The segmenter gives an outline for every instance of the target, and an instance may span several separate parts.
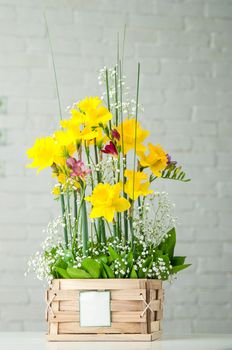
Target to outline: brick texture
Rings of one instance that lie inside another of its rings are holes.
[[[0,0],[0,273],[0,330],[28,331],[45,329],[43,287],[33,277],[23,278],[27,256],[34,252],[43,236],[42,230],[59,208],[49,195],[51,188],[50,178],[46,170],[38,177],[25,168],[26,160],[25,151],[32,143],[35,137],[51,133],[58,119],[58,108],[50,54],[43,15],[45,10],[49,26],[54,50],[63,111],[74,101],[88,95],[98,94],[97,78],[99,69],[114,62],[116,54],[116,42],[117,32],[122,33],[123,25],[127,22],[127,32],[125,56],[125,71],[131,86],[135,81],[136,61],[141,61],[141,99],[144,103],[144,125],[154,132],[155,142],[160,143],[182,164],[193,180],[190,184],[160,182],[160,187],[168,191],[172,200],[176,203],[176,214],[181,218],[181,225],[178,229],[177,253],[187,255],[193,267],[181,274],[175,284],[167,287],[165,294],[165,316],[164,329],[165,333],[228,332],[232,330],[232,274],[231,253],[232,245],[231,226],[232,120],[232,47],[231,43],[232,17],[232,0],[79,0],[42,0],[34,2],[27,0]]]

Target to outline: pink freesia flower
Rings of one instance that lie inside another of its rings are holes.
[[[103,153],[110,154],[114,156],[118,156],[118,152],[113,142],[111,140],[109,144],[105,146],[105,148],[101,150]]]
[[[119,132],[115,129],[114,128],[111,132],[113,138],[116,138],[114,139],[120,140],[120,136]]]
[[[76,160],[75,158],[71,157],[66,160],[67,167],[68,166],[72,171],[72,173],[70,174],[72,177],[76,177],[76,176],[84,178],[87,174],[91,173],[91,169],[86,168],[84,164],[81,160]]]

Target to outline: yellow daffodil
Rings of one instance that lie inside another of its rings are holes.
[[[122,188],[121,182],[114,185],[99,183],[94,189],[92,195],[84,198],[88,201],[92,203],[93,208],[90,214],[90,218],[104,217],[108,222],[112,222],[115,212],[121,212],[125,211],[129,209],[130,205],[129,201],[124,198],[120,197],[120,193]]]
[[[79,102],[77,104],[78,108],[83,112],[86,113],[94,109],[96,109],[102,104],[102,100],[98,97],[97,96],[93,97],[87,97]]]
[[[66,175],[64,173],[60,173],[57,175],[57,179],[59,183],[64,185],[66,182]]]
[[[28,149],[27,152],[28,157],[33,159],[32,163],[28,165],[27,166],[27,167],[34,168],[38,168],[38,172],[47,167],[51,167],[54,162],[56,158],[57,154],[57,145],[53,137],[48,136],[43,138],[37,139],[36,140],[32,148]]]
[[[53,135],[58,147],[60,147],[60,150],[61,156],[66,154],[72,156],[76,149],[75,144],[75,140],[71,132],[67,131],[59,130],[54,133],[54,135]]]
[[[70,119],[65,119],[60,121],[60,125],[65,129],[71,130],[72,131],[76,131],[72,133],[75,134],[76,134],[76,139],[77,139],[81,138],[81,125],[83,125],[85,121],[85,115],[75,109],[72,109],[71,111],[71,115],[72,115]]]
[[[149,142],[148,147],[150,152],[147,156],[143,152],[139,153],[141,167],[149,167],[155,176],[159,177],[161,176],[161,172],[166,168],[168,160],[167,155],[167,154],[160,145],[156,145],[156,146],[150,143]]]
[[[124,174],[128,179],[125,185],[125,191],[132,200],[136,200],[140,196],[146,196],[149,194],[153,193],[153,190],[149,190],[150,182],[145,180],[149,179],[148,178],[148,175],[142,172],[135,172],[132,170],[126,170]]]
[[[98,97],[88,97],[78,103],[77,105],[81,112],[85,113],[84,114],[83,123],[85,126],[92,127],[97,126],[100,124],[105,124],[110,120],[112,119],[112,115],[107,108],[102,105],[102,100]]]
[[[61,187],[58,183],[58,185],[56,185],[53,187],[52,194],[56,196],[59,196],[61,193]]]
[[[132,149],[134,149],[135,145],[135,134],[136,120],[134,119],[125,119],[123,123],[116,128],[119,134],[120,134],[120,138],[119,143],[121,147],[123,153],[126,154]],[[140,123],[137,123],[136,145],[136,152],[144,152],[146,148],[142,143],[146,138],[149,134],[149,131],[143,130],[140,125]],[[123,136],[123,142],[122,139],[122,134]]]
[[[80,120],[77,120],[75,115],[71,119],[67,120],[62,120],[60,123],[63,128],[67,129],[70,134],[70,138],[74,140],[75,141],[90,141],[94,139],[99,139],[100,134],[102,139],[102,129],[98,127],[94,128],[88,125],[85,127],[82,126],[85,124],[80,124]],[[83,117],[82,122],[87,120],[86,119],[85,115],[81,114],[80,112],[76,111],[77,113],[82,115]]]
[[[102,128],[100,127],[98,127],[94,129],[94,138],[87,140],[88,141],[87,144],[90,145],[94,144],[96,140],[96,142],[97,146],[101,148],[103,143],[106,143],[109,139],[103,132]]]

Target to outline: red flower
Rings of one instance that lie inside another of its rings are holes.
[[[114,128],[111,132],[113,138],[117,139],[119,141],[120,140],[120,136],[119,132],[115,129]]]
[[[105,148],[101,150],[103,153],[110,154],[114,156],[118,156],[118,152],[113,142],[111,140],[109,144],[105,146]]]

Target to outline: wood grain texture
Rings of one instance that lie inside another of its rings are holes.
[[[139,311],[143,310],[144,306],[143,302],[139,300],[111,300],[111,311]],[[77,300],[64,300],[60,301],[60,311],[79,311],[79,301]],[[157,300],[157,304],[155,304],[154,308],[158,310],[159,308],[159,303]]]
[[[145,287],[146,280],[144,279],[89,279],[61,279],[59,280],[60,284],[60,289],[64,289],[91,290],[103,290],[126,289],[124,290],[131,289],[140,289],[140,286],[143,281]]]
[[[100,342],[104,341],[109,342],[115,341],[120,342],[141,342],[145,342],[159,339],[161,336],[161,332],[154,332],[156,333],[146,334],[70,334],[48,335],[46,340],[51,341],[62,341],[69,342],[67,341],[76,342],[95,342],[100,341]]]
[[[134,279],[91,279],[87,280],[67,279],[58,279],[52,281],[52,287],[47,292],[47,300],[53,299],[51,305],[52,309],[48,313],[48,341],[151,341],[160,338],[161,332],[161,321],[163,317],[163,295],[162,282],[158,280]],[[79,323],[79,295],[82,290],[90,291],[105,290],[110,291],[111,298],[110,302],[112,323],[110,327],[81,327]],[[150,308],[145,309],[148,303]]]
[[[77,322],[70,322],[64,323],[60,322],[59,325],[59,334],[79,334],[83,333],[92,334],[96,333],[107,334],[113,333],[114,334],[140,333],[140,323],[132,323],[126,322],[113,323],[112,322],[111,327],[80,327],[79,323]]]
[[[112,322],[134,322],[145,323],[146,321],[146,313],[142,318],[141,316],[141,312],[139,311],[112,311],[111,314],[111,318]],[[54,323],[61,322],[79,322],[80,317],[79,316],[79,312],[69,311],[66,312],[62,311],[56,311],[58,312],[54,312],[55,317],[50,313],[49,312],[48,317],[49,321]]]
[[[108,289],[109,290],[111,291],[111,300],[137,300],[141,301],[141,295],[140,297],[141,293],[146,300],[146,289],[137,289],[117,290],[112,290]],[[59,290],[53,289],[48,292],[48,297],[51,298],[55,293],[55,296],[54,301],[65,300],[79,300],[79,290],[73,290],[75,289],[67,290]],[[98,290],[97,287],[92,289],[93,290]],[[107,288],[103,289],[107,290]],[[131,285],[130,288],[132,288]]]

